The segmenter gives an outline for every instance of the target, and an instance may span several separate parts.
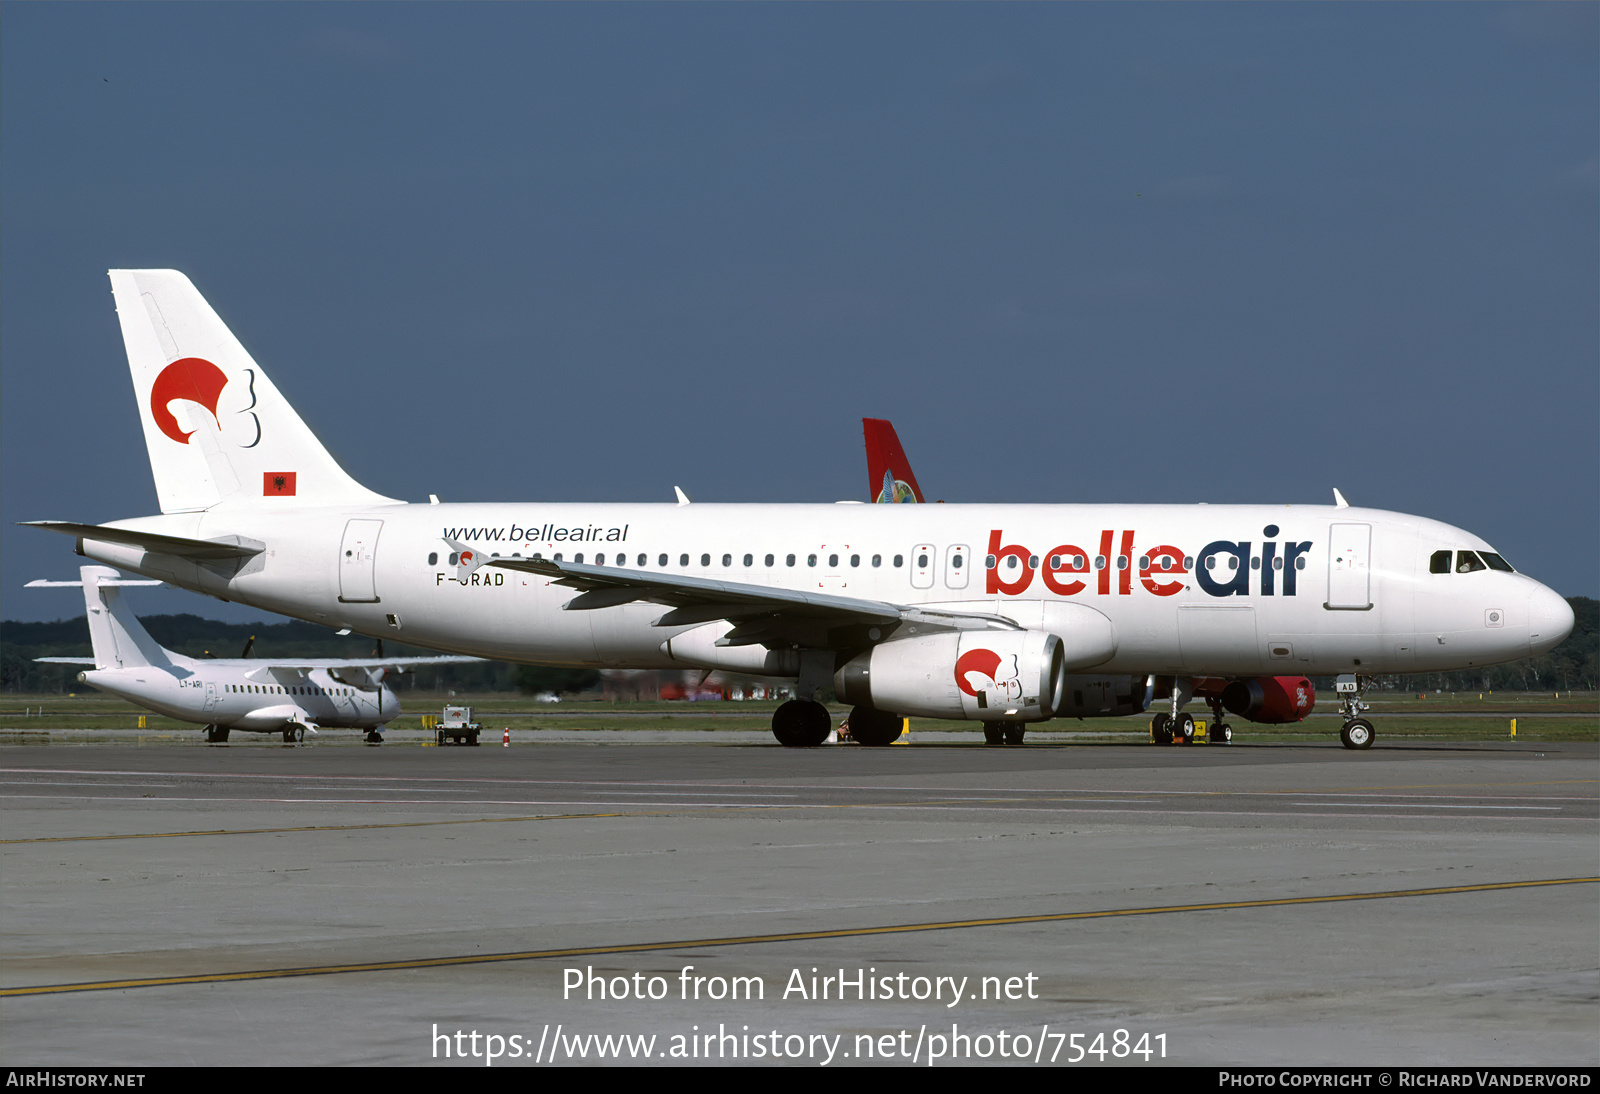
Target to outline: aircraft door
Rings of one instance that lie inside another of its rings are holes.
[[[968,586],[969,550],[968,545],[953,545],[946,549],[945,580],[947,587],[954,589],[964,589]]]
[[[217,684],[213,681],[207,681],[205,685],[205,696],[203,708],[204,711],[212,711],[216,706],[218,701]]]
[[[910,575],[913,588],[922,589],[929,589],[934,585],[935,553],[934,547],[929,544],[920,544],[913,547],[910,558]]]
[[[1367,524],[1337,523],[1330,526],[1328,593],[1325,608],[1336,610],[1366,610],[1372,607],[1370,595],[1370,563],[1371,526]]]
[[[339,569],[341,602],[379,602],[375,589],[375,551],[383,522],[379,520],[352,519],[347,522],[340,549]]]

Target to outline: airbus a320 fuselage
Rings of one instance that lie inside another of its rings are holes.
[[[828,733],[828,715],[812,696],[829,681],[854,710],[851,731],[869,744],[894,738],[902,715],[975,719],[995,739],[1020,740],[1022,725],[1058,716],[1137,713],[1164,698],[1156,732],[1183,734],[1193,721],[1181,708],[1193,696],[1250,721],[1296,721],[1311,710],[1309,675],[1371,675],[1477,667],[1549,650],[1572,630],[1570,606],[1467,531],[1419,517],[1339,505],[1027,505],[407,504],[368,492],[342,471],[184,276],[172,271],[112,271],[112,281],[163,514],[101,526],[40,522],[78,537],[80,554],[217,597],[451,652],[534,663],[646,668],[705,667],[796,677],[798,698],[777,710],[773,731],[784,744],[814,744]],[[1365,748],[1373,737],[1356,694],[1345,697],[1345,744]]]

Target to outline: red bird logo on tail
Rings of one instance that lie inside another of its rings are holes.
[[[229,379],[218,366],[205,359],[190,357],[175,360],[163,369],[152,386],[150,402],[155,423],[166,436],[179,443],[188,443],[192,433],[183,432],[167,405],[174,400],[187,400],[205,407],[217,421],[217,408],[221,393]]]

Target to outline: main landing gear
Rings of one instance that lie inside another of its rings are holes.
[[[1208,728],[1206,740],[1208,744],[1217,745],[1231,744],[1233,732],[1231,727],[1224,720],[1224,710],[1219,696],[1212,696],[1206,700],[1211,709],[1213,720]]]
[[[1362,683],[1360,678],[1354,675],[1347,674],[1337,677],[1334,688],[1340,697],[1340,712],[1345,718],[1339,737],[1345,749],[1364,750],[1371,747],[1375,738],[1375,731],[1371,722],[1360,715],[1370,707],[1361,699]]]
[[[1152,722],[1152,733],[1156,744],[1166,745],[1176,743],[1192,744],[1196,733],[1196,724],[1192,715],[1187,713],[1177,714],[1162,713],[1154,716]]]
[[[983,727],[986,746],[1018,746],[1023,745],[1026,725],[1019,722],[984,722]]]
[[[282,730],[282,739],[284,743],[301,744],[304,739],[305,727],[298,723],[291,723]]]
[[[885,746],[893,744],[900,736],[903,728],[902,718],[897,714],[859,705],[852,709],[848,719],[850,735],[857,743],[868,746]]]
[[[384,741],[381,731],[377,728],[372,728],[366,734],[364,738],[365,743],[370,744],[381,745]]]
[[[773,714],[772,731],[779,743],[787,747],[814,747],[825,743],[832,730],[831,717],[826,707],[813,698],[830,680],[835,668],[835,654],[830,650],[802,649],[799,653],[799,671],[795,691],[796,698],[783,703]],[[862,740],[855,732],[855,724],[852,719],[852,735]]]
[[[222,726],[211,724],[205,727],[205,737],[206,743],[226,743],[229,739],[229,728]]]
[[[824,744],[831,730],[831,715],[822,703],[812,700],[794,699],[781,704],[774,713],[772,720],[772,731],[779,743],[787,747],[812,747]],[[854,718],[852,714],[852,735],[856,734]]]

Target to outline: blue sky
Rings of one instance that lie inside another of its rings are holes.
[[[676,483],[698,500],[828,500],[866,496],[859,418],[892,417],[927,492],[954,501],[1317,502],[1332,498],[1438,518],[1482,534],[1517,566],[1567,595],[1600,594],[1600,408],[1597,153],[1600,20],[1597,5],[920,5],[2,4],[0,12],[0,609],[7,619],[57,618],[82,610],[67,594],[20,591],[26,579],[73,573],[69,540],[13,526],[31,518],[103,521],[157,511],[107,281],[108,266],[185,270],[349,470],[379,492],[418,500],[668,500]],[[261,613],[175,591],[141,595],[140,609],[253,619]]]

